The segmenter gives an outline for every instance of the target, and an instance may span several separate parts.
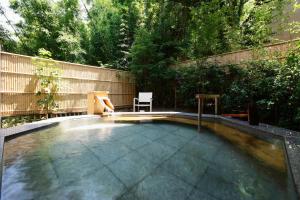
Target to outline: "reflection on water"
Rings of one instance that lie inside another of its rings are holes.
[[[251,135],[243,133],[242,131],[233,128],[220,123],[208,121],[202,121],[201,126],[202,126],[211,130],[216,134],[220,136],[238,147],[242,150],[248,153],[258,159],[264,162],[265,164],[282,172],[286,172],[286,164],[282,141],[277,139],[269,139],[269,141],[263,140]],[[193,125],[198,125],[197,120],[183,118],[172,116],[173,117],[151,116],[142,116],[143,121],[144,120],[163,121],[176,122],[188,124]],[[119,116],[115,117],[111,117],[106,119],[108,121],[139,121],[140,116]]]
[[[202,125],[214,131],[214,133],[223,137],[251,155],[260,160],[261,160],[270,167],[274,168],[282,172],[286,172],[286,162],[283,147],[282,141],[274,139],[270,142],[266,141],[250,135],[246,134],[242,132],[237,129],[232,128],[219,123],[207,122],[203,122]]]
[[[276,140],[265,141],[243,133],[235,129],[227,127],[221,124],[206,122],[202,125],[209,127],[198,133],[195,126],[191,126],[169,123],[169,121],[182,122],[193,125],[197,123],[193,120],[158,116],[144,116],[140,122],[141,117],[111,117],[102,119],[86,120],[71,120],[62,123],[58,126],[21,136],[5,142],[2,193],[2,199],[167,199],[219,199],[296,199],[293,182],[287,169],[281,141]]]

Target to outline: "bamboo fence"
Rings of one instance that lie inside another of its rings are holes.
[[[58,106],[58,110],[55,112],[87,112],[87,93],[93,91],[100,91],[104,90],[110,92],[109,96],[113,103],[117,107],[127,107],[132,105],[132,100],[135,94],[135,83],[134,79],[130,73],[125,71],[104,68],[58,61],[55,61],[62,70],[62,73],[59,85],[60,87],[57,100]],[[42,113],[41,109],[36,102],[40,98],[34,94],[40,89],[37,77],[35,76],[36,68],[32,62],[34,57],[32,57],[4,52],[0,52],[0,116],[26,115]]]
[[[201,62],[206,62],[218,64],[222,65],[229,64],[243,64],[243,63],[255,60],[264,60],[276,58],[277,59],[282,59],[286,57],[286,53],[287,53],[289,49],[295,47],[297,42],[299,42],[299,39],[294,39],[296,40],[292,40],[274,44],[267,45],[261,48],[246,49],[244,50],[237,51],[210,56],[199,60]],[[195,60],[189,60],[182,62],[172,66],[176,68],[181,67],[188,67],[194,65],[196,65],[197,61]]]

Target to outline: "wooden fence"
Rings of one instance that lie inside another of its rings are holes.
[[[200,60],[198,61],[213,63],[222,65],[227,64],[241,64],[252,60],[265,59],[270,59],[275,57],[281,59],[285,58],[286,53],[289,49],[294,47],[299,40],[297,38],[296,40],[292,40],[284,42],[268,45],[264,46],[263,48],[249,49],[237,51],[226,53],[216,55],[207,57]],[[173,66],[175,67],[188,67],[196,64],[197,60],[188,60],[175,65]]]
[[[60,80],[60,88],[57,101],[58,105],[58,112],[87,112],[87,93],[91,91],[97,91],[104,90],[110,92],[109,96],[116,107],[126,107],[132,105],[132,100],[135,94],[135,84],[134,79],[131,74],[125,71],[90,66],[59,61],[55,61],[62,68],[62,76]],[[41,113],[41,110],[36,103],[39,97],[35,96],[35,94],[39,89],[38,81],[35,75],[36,68],[32,63],[33,57],[26,56],[4,52],[0,52],[0,116],[25,115],[30,114]]]

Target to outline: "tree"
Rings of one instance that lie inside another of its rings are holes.
[[[193,58],[197,58],[239,49],[262,45],[273,40],[274,31],[271,25],[274,21],[282,23],[282,13],[289,0],[214,0],[208,1],[188,0],[174,0],[170,1],[152,0],[100,0],[88,1],[80,0],[82,2],[86,2],[85,11],[89,17],[84,21],[79,6],[79,0],[61,0],[54,1],[46,0],[11,0],[11,6],[24,20],[17,24],[20,39],[17,43],[21,53],[31,55],[36,55],[41,47],[47,49],[53,53],[53,58],[62,60],[123,69],[128,69],[130,65],[135,65],[133,57],[141,54],[129,55],[134,45],[141,41],[136,39],[142,30],[146,30],[151,34],[152,42],[160,48],[156,51],[159,62],[164,61],[168,66],[174,62]]]
[[[191,50],[192,50],[191,55],[195,57],[204,57],[210,55],[246,48],[259,46],[272,41],[272,37],[275,33],[272,29],[272,23],[275,22],[279,25],[284,21],[278,19],[282,18],[282,12],[291,0],[271,0],[273,1],[257,0],[236,1],[228,0],[213,0],[211,1],[204,1],[191,9],[191,13],[192,17],[190,30]]]
[[[77,0],[60,0],[56,2],[44,0],[11,0],[11,8],[15,10],[24,20],[17,24],[20,40],[23,42],[19,43],[21,53],[29,55],[37,55],[39,49],[43,48],[47,49],[51,52],[53,52],[53,58],[66,61],[77,62],[85,62],[83,59],[83,55],[85,51],[81,46],[81,41],[80,32],[78,28],[83,26],[79,18],[79,5]]]
[[[40,98],[37,102],[38,106],[40,106],[46,115],[47,119],[49,114],[49,113],[58,108],[58,104],[56,102],[57,98],[57,94],[59,90],[59,82],[60,76],[62,72],[60,68],[57,64],[56,62],[51,60],[51,52],[48,51],[44,49],[40,49],[38,54],[40,58],[34,58],[32,61],[35,67],[36,67],[36,71],[35,73],[39,81],[40,90],[36,91],[36,96],[39,96]]]
[[[89,52],[92,57],[89,63],[94,65],[103,64],[110,66],[118,59],[119,51],[118,46],[119,34],[121,19],[120,14],[118,8],[114,6],[113,2],[110,0],[95,0],[90,11],[91,20],[89,24],[91,32],[90,39],[90,47]]]
[[[16,47],[17,43],[15,40],[10,37],[10,35],[9,31],[4,28],[4,27],[0,25],[0,44],[3,49],[1,50],[12,52],[12,51],[16,51]]]

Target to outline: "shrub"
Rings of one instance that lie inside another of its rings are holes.
[[[47,117],[49,113],[57,108],[58,108],[58,104],[56,103],[57,97],[57,93],[59,89],[59,82],[60,76],[62,72],[60,68],[57,64],[56,62],[51,60],[51,54],[50,52],[45,50],[46,49],[40,49],[39,52],[39,57],[44,58],[44,59],[33,58],[33,63],[34,64],[36,68],[36,72],[35,73],[39,81],[39,90],[35,94],[41,98],[37,101],[38,106],[40,106],[45,113]]]
[[[196,93],[221,94],[221,113],[234,113],[247,112],[249,102],[255,102],[257,105],[261,122],[278,125],[300,131],[300,52],[299,48],[291,50],[284,59],[257,60],[237,65],[220,65],[202,62],[199,62],[193,66],[177,68],[169,68],[170,62],[163,59],[158,59],[156,51],[158,47],[151,42],[146,39],[150,34],[144,33],[144,42],[142,46],[135,46],[133,53],[141,53],[147,57],[134,63],[141,63],[148,59],[147,65],[141,64],[143,68],[138,65],[132,66],[132,71],[136,75],[138,86],[146,90],[153,91],[155,96],[160,98],[160,101],[153,100],[161,107],[172,107],[174,100],[174,90],[176,86],[176,96],[177,108],[193,110],[196,111],[197,107],[195,96]]]

